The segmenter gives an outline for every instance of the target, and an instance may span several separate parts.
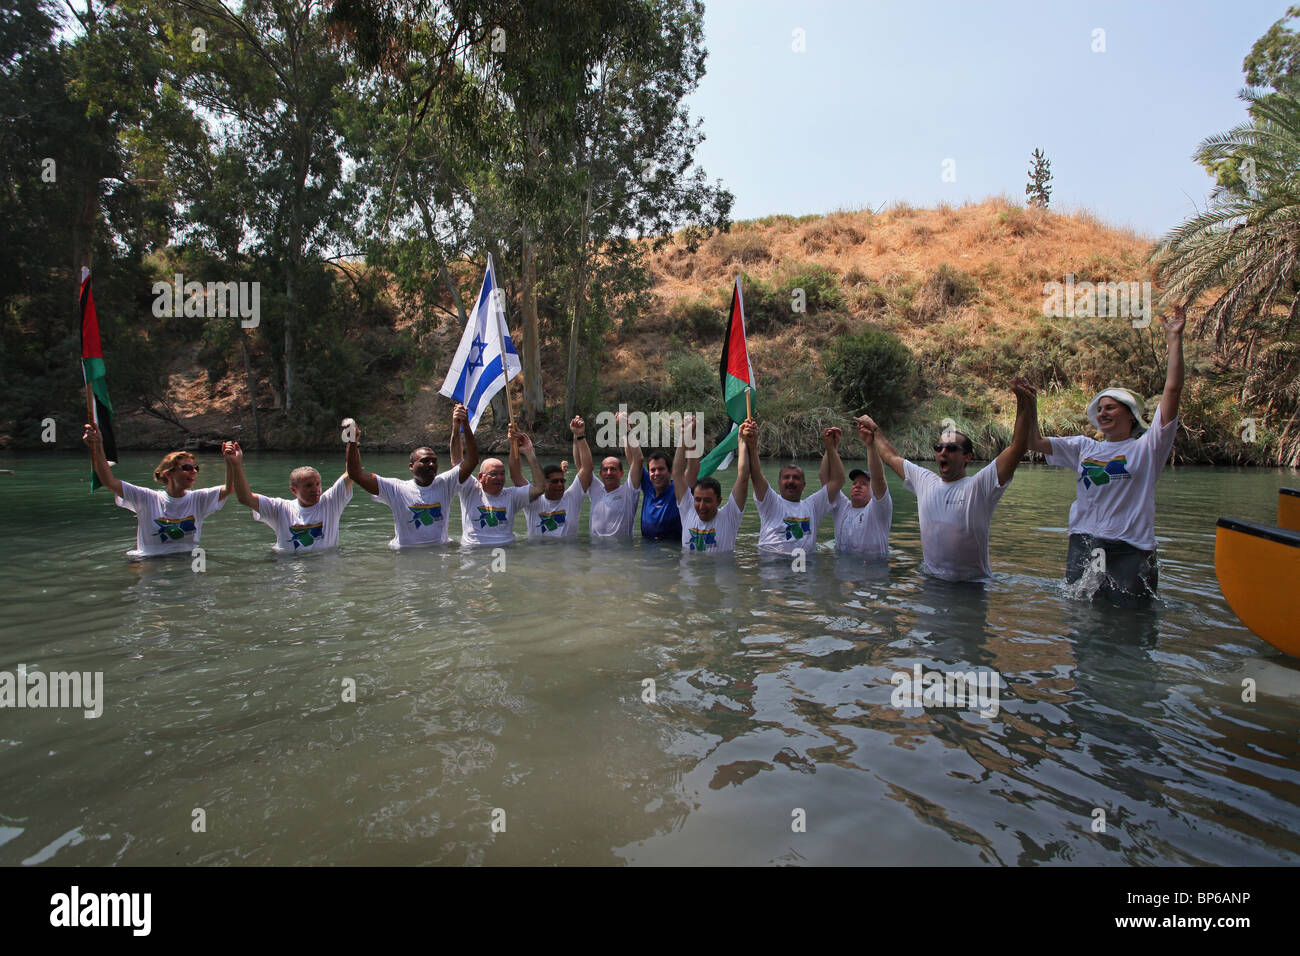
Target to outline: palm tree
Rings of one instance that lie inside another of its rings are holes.
[[[1240,95],[1249,104],[1250,120],[1227,132],[1209,137],[1199,145],[1195,157],[1202,165],[1234,169],[1212,193],[1208,207],[1170,232],[1152,254],[1161,293],[1160,306],[1213,299],[1194,327],[1194,335],[1212,335],[1217,359],[1228,368],[1241,370],[1241,401],[1266,407],[1265,418],[1284,422],[1274,460],[1300,468],[1300,134],[1300,81],[1291,81],[1274,93],[1249,88]]]

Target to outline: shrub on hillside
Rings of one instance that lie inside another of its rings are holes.
[[[717,365],[696,352],[683,352],[669,359],[666,364],[668,383],[662,394],[661,408],[667,410],[681,410],[685,411],[716,407],[720,400],[720,385]]]
[[[950,308],[958,307],[975,299],[979,293],[978,281],[968,273],[953,268],[943,263],[939,268],[930,272],[923,283],[915,299],[916,316],[923,321],[931,320]]]
[[[890,333],[872,328],[866,328],[855,334],[841,338],[831,346],[824,363],[830,384],[848,409],[856,415],[866,411],[883,426],[901,416],[910,406],[916,383],[916,365],[910,352],[902,341]]]
[[[702,299],[694,299],[675,303],[672,309],[674,324],[683,328],[698,341],[708,341],[720,337],[725,331],[727,319],[727,305]]]
[[[752,334],[767,334],[775,332],[790,322],[794,316],[790,308],[790,300],[762,279],[742,272],[741,279],[746,331]]]
[[[787,272],[777,291],[778,298],[783,298],[790,312],[794,315],[792,303],[797,289],[803,289],[806,312],[811,313],[826,311],[842,311],[845,307],[845,299],[837,275],[826,267],[814,264],[807,264],[794,267]]]

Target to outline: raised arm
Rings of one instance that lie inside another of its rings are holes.
[[[223,442],[222,451],[228,465],[236,496],[240,503],[256,511],[260,511],[259,496],[250,491],[242,465],[242,450],[237,442]]]
[[[461,440],[460,429],[455,416],[455,409],[453,409],[452,428],[449,444],[449,453],[452,466],[461,466],[464,457]],[[474,472],[472,465],[468,473],[462,472],[462,481]],[[464,408],[458,402],[455,408]]]
[[[621,411],[616,414],[616,423],[623,432],[625,438],[624,449],[628,464],[628,480],[632,488],[639,490],[644,458],[644,452],[632,436],[627,424],[627,414]]]
[[[458,477],[460,482],[465,482],[473,474],[479,463],[480,455],[475,435],[469,422],[468,412],[464,405],[458,403],[453,409],[452,418],[453,435],[458,439],[463,435],[464,453],[463,460],[457,461],[453,459],[453,465],[458,464],[460,469]]]
[[[512,452],[516,449],[528,460],[532,481],[530,488],[530,501],[534,501],[544,493],[543,475],[541,467],[536,456],[531,438],[511,424],[510,429]],[[517,455],[516,460],[514,467],[517,467]],[[522,486],[522,481],[517,484]]]
[[[884,465],[875,443],[876,439],[876,430],[858,421],[857,426],[859,436],[867,447],[867,460],[873,498],[878,499],[883,497],[887,491],[887,482],[883,473]]]
[[[827,477],[821,484],[827,491],[829,501],[835,501],[846,480],[846,473],[841,459],[838,453],[838,446],[842,436],[842,430],[837,427],[831,427],[824,430],[822,436],[825,448],[822,460]]]
[[[906,478],[904,459],[897,453],[880,428],[868,415],[864,414],[855,419],[859,427],[859,433],[862,434],[862,428],[866,427],[874,436],[872,444],[883,463],[891,468],[902,478]]]
[[[737,461],[737,477],[731,493],[739,509],[743,510],[746,502],[751,474],[751,450],[756,447],[757,425],[753,419],[747,419],[741,426],[738,438]]]
[[[765,501],[770,486],[763,474],[757,441],[758,427],[755,420],[748,418],[746,422],[752,422],[752,437],[747,452],[748,462],[750,470],[749,480],[753,488],[756,501]]]
[[[346,448],[346,471],[349,479],[361,487],[371,495],[379,495],[379,488],[377,477],[372,473],[367,472],[362,468],[359,447],[359,426],[354,423],[352,429],[353,441],[348,442]]]
[[[585,436],[585,421],[579,416],[575,416],[569,425],[573,436],[573,456],[578,466],[578,478],[584,493],[590,488],[593,472],[593,460],[589,444]]]
[[[686,474],[686,454],[684,440],[678,444],[673,457],[671,476],[672,483],[677,501],[680,505],[684,495],[691,495],[691,489],[687,487]],[[648,490],[647,496],[651,495]]]
[[[692,415],[683,417],[682,436],[682,448],[694,450],[686,452],[686,462],[685,481],[688,492],[693,492],[694,487],[698,480],[701,458],[700,452],[695,440],[695,435],[698,425],[696,418]]]
[[[92,467],[101,484],[108,489],[115,497],[121,497],[123,491],[121,482],[113,476],[111,469],[104,454],[100,432],[94,424],[88,422],[83,433],[83,442],[89,447],[92,459]]]
[[[1166,380],[1160,406],[1161,420],[1166,423],[1174,421],[1177,415],[1184,380],[1183,333],[1185,324],[1185,306],[1174,306],[1172,316],[1163,320],[1169,347]]]
[[[1017,376],[1012,382],[1012,389],[1017,399],[1017,411],[1012,441],[996,458],[997,477],[999,485],[1003,485],[1011,479],[1016,468],[1028,449],[1032,421],[1037,418],[1036,390],[1023,376]]]
[[[225,462],[225,480],[219,495],[219,500],[223,501],[233,492],[234,488],[233,472],[229,461]]]
[[[509,443],[510,447],[508,458],[508,470],[512,486],[521,487],[529,483],[523,479],[520,447],[518,437],[523,434],[512,423],[509,428],[510,439]]]

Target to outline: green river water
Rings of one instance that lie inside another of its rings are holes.
[[[307,560],[272,556],[272,533],[233,498],[203,525],[206,571],[194,572],[189,558],[129,563],[136,518],[90,488],[85,455],[0,455],[0,559],[0,670],[103,672],[103,716],[90,720],[76,709],[0,709],[0,865],[279,864],[1271,864],[1300,862],[1300,665],[1246,631],[1219,595],[1212,562],[1218,515],[1273,522],[1278,487],[1300,485],[1294,472],[1196,467],[1167,470],[1157,489],[1161,603],[1145,612],[1096,608],[1067,597],[1061,584],[1074,476],[1061,469],[1022,465],[995,514],[990,552],[998,582],[985,591],[923,580],[915,499],[890,475],[895,505],[889,567],[863,565],[830,552],[831,521],[820,527],[821,551],[804,571],[758,555],[752,495],[734,558],[684,558],[674,545],[591,546],[583,536],[567,545],[515,544],[496,573],[490,551],[389,552],[392,513],[359,491],[343,514],[340,550]],[[960,708],[896,708],[890,675],[922,668],[996,671],[1003,684],[995,717]],[[329,484],[343,469],[339,456],[248,455],[252,488],[285,496],[291,466],[314,463]],[[144,485],[158,456],[129,453],[117,476]],[[365,455],[368,469],[404,478],[404,456]],[[204,454],[201,486],[221,481],[220,457]],[[1244,679],[1256,681],[1256,700],[1243,701]]]

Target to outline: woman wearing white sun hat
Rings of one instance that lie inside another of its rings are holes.
[[[1047,464],[1072,468],[1078,473],[1077,498],[1070,511],[1066,581],[1077,582],[1094,562],[1094,551],[1103,550],[1106,562],[1097,593],[1120,605],[1133,606],[1147,604],[1156,593],[1158,581],[1154,524],[1156,483],[1172,451],[1176,433],[1178,405],[1184,380],[1182,337],[1185,321],[1185,309],[1178,305],[1164,322],[1168,345],[1167,376],[1161,400],[1149,427],[1142,417],[1140,400],[1126,389],[1109,388],[1099,393],[1087,406],[1087,415],[1104,437],[1104,441],[1085,436],[1043,439],[1035,421],[1029,447],[1045,455]]]

